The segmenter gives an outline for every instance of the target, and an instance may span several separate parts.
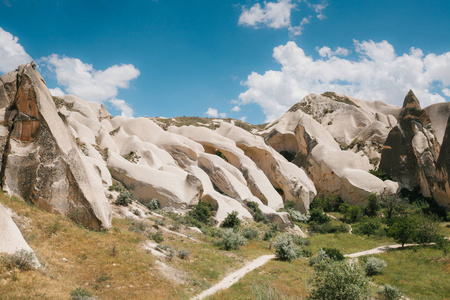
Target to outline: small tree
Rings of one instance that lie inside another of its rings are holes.
[[[367,300],[370,296],[370,283],[363,269],[356,264],[347,262],[346,260],[320,264],[320,268],[316,268],[316,272],[313,281],[314,288],[309,299],[346,300]]]
[[[221,227],[230,228],[235,228],[239,226],[241,222],[238,217],[238,212],[236,211],[232,211],[232,212],[227,214],[227,216],[223,222],[222,221]]]
[[[206,224],[212,216],[212,212],[213,208],[211,203],[204,201],[199,201],[197,205],[195,205],[190,213],[191,216],[198,221],[202,222],[202,223]]]
[[[440,230],[441,229],[438,218],[434,215],[427,215],[421,214],[414,217],[416,224],[417,228],[416,233],[414,237],[414,241],[423,245],[427,243],[436,242],[439,236]]]
[[[380,199],[380,203],[382,207],[383,209],[384,207],[385,216],[387,220],[391,220],[395,214],[402,210],[405,204],[402,198],[398,197],[399,196],[387,195],[382,195]]]
[[[417,224],[413,218],[408,216],[404,216],[395,220],[393,224],[389,227],[388,232],[389,235],[394,238],[395,241],[401,243],[403,249],[405,243],[414,239],[417,231]]]
[[[310,210],[310,215],[309,222],[315,222],[313,223],[323,224],[331,221],[330,217],[329,217],[320,209],[312,209],[314,210]]]

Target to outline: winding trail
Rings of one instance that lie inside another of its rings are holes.
[[[248,264],[242,268],[228,275],[221,281],[207,290],[206,290],[199,295],[190,300],[198,300],[203,299],[208,296],[212,295],[222,289],[227,289],[237,282],[248,273],[259,267],[263,265],[274,258],[275,258],[275,255],[263,255],[252,261]]]
[[[212,295],[220,290],[227,289],[236,283],[248,273],[261,266],[268,262],[276,257],[275,255],[263,255],[252,261],[248,264],[242,268],[228,275],[221,281],[207,290],[190,300],[199,300],[203,299],[208,296]],[[374,254],[379,254],[394,249],[400,248],[403,246],[400,244],[394,244],[392,245],[385,245],[377,247],[372,249],[354,253],[349,254],[345,254],[344,257],[352,258],[356,258],[362,256]],[[416,246],[420,244],[405,244],[404,247]]]

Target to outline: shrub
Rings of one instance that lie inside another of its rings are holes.
[[[295,205],[294,201],[286,201],[284,204],[284,210],[286,211],[291,210],[295,210]]]
[[[289,212],[293,221],[305,223],[309,221],[310,217],[310,216],[306,214],[302,214],[301,212],[294,210],[290,210],[287,212]]]
[[[375,176],[384,181],[385,180],[390,180],[390,177],[385,172],[378,168],[374,168],[376,169],[369,170],[369,173]]]
[[[32,270],[34,267],[34,256],[33,252],[22,249],[12,254],[6,255],[2,257],[2,263],[9,269],[17,268],[20,270],[25,271]]]
[[[90,299],[91,295],[92,294],[88,291],[80,287],[79,287],[74,290],[71,291],[70,294],[72,300],[85,300]]]
[[[368,279],[365,275],[363,269],[356,264],[352,264],[345,261],[337,261],[329,263],[323,264],[322,263],[321,268],[316,268],[316,272],[313,281],[314,288],[311,293],[310,299],[345,300],[364,300],[370,298],[370,283]]]
[[[157,231],[157,232],[153,234],[154,233],[150,233],[148,237],[157,243],[160,243],[164,241],[163,235],[161,231]]]
[[[385,216],[388,221],[392,219],[392,217],[404,209],[404,207],[405,203],[403,199],[397,196],[389,195],[382,195],[380,199],[380,202],[381,206],[384,210]]]
[[[120,191],[119,195],[115,203],[117,205],[127,206],[132,203],[133,199],[133,196],[131,192],[127,190],[122,190],[124,191]]]
[[[330,217],[329,217],[320,209],[312,209],[314,210],[310,210],[310,215],[309,222],[314,222],[319,224],[323,224],[331,221]]]
[[[291,238],[293,242],[297,245],[301,246],[305,245],[309,245],[310,243],[310,241],[301,237],[301,236],[294,234],[288,234]]]
[[[269,231],[266,231],[263,237],[264,242],[265,241],[269,240],[275,236],[276,236],[278,231],[279,231],[279,227],[278,223],[271,223],[269,227]]]
[[[180,259],[184,259],[183,260],[188,258],[190,254],[187,250],[179,250],[178,252],[178,256]]]
[[[372,217],[376,217],[381,207],[380,203],[379,203],[377,195],[375,193],[371,193],[368,198],[368,203],[364,211],[367,216]]]
[[[434,215],[429,215],[419,214],[414,217],[416,225],[416,232],[414,236],[413,240],[418,243],[423,244],[434,242],[436,242],[439,236],[440,229],[440,225],[438,217]]]
[[[260,208],[258,203],[252,201],[248,201],[246,204],[254,213],[254,219],[256,222],[260,222],[267,223],[268,221],[267,216],[263,214]]]
[[[131,225],[128,230],[131,231],[137,232],[138,233],[142,233],[146,231],[149,225],[141,221],[135,221],[131,223]]]
[[[370,218],[366,216],[364,216],[359,223],[355,226],[354,227],[354,233],[364,235],[368,235],[368,236],[376,234],[380,230],[381,226],[381,221],[378,219],[374,218]]]
[[[343,201],[340,197],[332,195],[330,195],[323,199],[322,198],[318,198],[314,199],[310,206],[310,209],[320,209],[326,212],[332,212],[337,211],[339,210],[339,206],[343,203]]]
[[[324,247],[322,249],[329,258],[335,261],[339,261],[344,260],[344,256],[343,255],[338,249],[334,248],[328,248]]]
[[[287,234],[279,236],[275,239],[274,245],[275,251],[277,258],[283,261],[291,261],[301,256],[301,252],[300,249],[294,247],[293,244],[294,243],[292,238],[291,235],[285,235]]]
[[[359,221],[362,216],[362,212],[360,207],[348,204],[349,203],[343,203],[345,204],[341,204],[339,208],[340,212],[344,215],[343,220],[348,223],[354,223],[358,221]]]
[[[221,227],[228,228],[238,228],[241,222],[238,217],[238,212],[236,211],[232,211],[232,212],[227,214],[227,216],[223,222],[222,221]]]
[[[160,208],[160,206],[159,201],[155,198],[153,198],[150,202],[147,207],[151,210],[155,210]]]
[[[247,227],[243,229],[242,234],[245,238],[250,240],[258,237],[258,231],[255,229],[248,227]]]
[[[368,257],[364,263],[364,268],[366,272],[367,275],[370,276],[376,275],[381,273],[382,271],[387,265],[385,261],[372,256],[370,257]]]
[[[193,207],[189,214],[192,217],[196,220],[202,223],[207,224],[209,220],[212,216],[213,207],[211,203],[204,201],[199,201],[198,204]]]
[[[225,230],[222,236],[219,240],[217,244],[223,248],[225,250],[237,250],[242,246],[246,245],[246,239],[238,233],[234,232],[233,229],[230,228]]]
[[[349,231],[348,225],[342,224],[334,225],[329,222],[328,223],[320,224],[313,222],[314,223],[310,223],[310,229],[311,231],[323,234],[328,233],[345,233]]]
[[[310,259],[310,265],[315,267],[329,260],[329,258],[325,251],[322,249],[320,249],[317,255],[314,257]]]
[[[402,292],[395,287],[387,284],[384,285],[384,286],[378,289],[377,288],[377,292],[379,299],[384,300],[397,300],[402,298]]]

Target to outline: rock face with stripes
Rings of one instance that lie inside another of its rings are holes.
[[[0,150],[2,159],[0,172],[2,189],[11,194],[18,195],[27,201],[47,210],[67,215],[77,222],[87,227],[97,230],[110,227],[111,221],[111,209],[104,193],[100,176],[93,165],[85,161],[68,126],[59,115],[51,95],[44,81],[32,64],[20,65],[18,69],[1,77],[0,95],[1,125],[2,136],[0,144]]]
[[[400,186],[409,190],[419,192],[426,197],[432,196],[432,190],[435,183],[436,164],[440,150],[440,146],[436,138],[431,120],[426,111],[421,108],[419,101],[411,90],[404,99],[403,107],[400,113],[398,124],[391,130],[382,150],[380,169],[387,173],[394,180],[399,182]]]

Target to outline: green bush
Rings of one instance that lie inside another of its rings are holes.
[[[248,227],[247,227],[243,229],[242,234],[245,238],[250,240],[258,237],[258,231],[255,229]]]
[[[71,291],[70,294],[72,300],[86,300],[90,299],[91,295],[92,294],[88,291],[80,287],[79,287],[74,290]]]
[[[320,249],[317,255],[314,257],[310,259],[310,265],[314,267],[320,266],[320,265],[329,261],[331,260],[323,249]]]
[[[376,218],[369,218],[368,216],[364,216],[360,221],[360,222],[356,224],[353,228],[354,228],[354,233],[356,234],[365,235],[372,236],[370,235],[375,235],[380,232],[381,226],[381,220]]]
[[[238,217],[238,212],[236,211],[232,211],[232,212],[227,214],[227,216],[223,222],[222,221],[221,227],[228,228],[235,228],[239,227],[241,222],[239,218]]]
[[[378,200],[378,196],[374,193],[371,193],[368,198],[368,203],[364,210],[365,215],[369,216],[370,217],[376,217],[378,213],[381,208],[381,206]]]
[[[269,227],[269,230],[265,232],[264,237],[263,235],[263,240],[265,241],[269,240],[275,236],[276,236],[279,231],[279,227],[278,223],[271,223]]]
[[[388,284],[385,284],[384,286],[378,289],[377,288],[377,293],[380,300],[398,300],[402,298],[402,292],[400,291],[395,287]]]
[[[155,198],[154,198],[149,202],[147,207],[151,210],[156,210],[160,208],[160,206],[159,201]]]
[[[340,212],[344,215],[342,220],[348,223],[354,223],[360,220],[362,216],[362,211],[360,207],[348,204],[349,203],[342,203],[339,208]]]
[[[275,253],[278,259],[282,260],[283,261],[292,261],[301,256],[301,250],[298,248],[294,247],[294,243],[292,237],[289,235],[283,234],[285,235],[277,236],[273,245],[275,249]]]
[[[267,223],[268,221],[268,220],[267,216],[263,214],[260,208],[258,203],[252,201],[248,201],[246,204],[248,208],[249,208],[253,211],[254,215],[254,219],[256,222],[260,222]]]
[[[384,268],[386,268],[387,265],[385,261],[372,256],[366,259],[364,263],[364,268],[366,272],[367,275],[370,276],[376,275],[381,273]]]
[[[316,272],[313,281],[314,288],[310,295],[310,299],[326,300],[367,300],[370,296],[370,282],[364,273],[364,270],[356,264],[345,261],[336,261],[323,264],[322,263],[320,268],[315,268]]]
[[[334,248],[330,248],[324,247],[322,249],[329,258],[335,261],[339,261],[344,260],[344,256],[343,255],[338,249]]]
[[[196,220],[204,224],[207,224],[212,216],[213,216],[213,207],[211,203],[204,201],[199,201],[197,205],[195,205],[189,213],[190,216]]]
[[[132,203],[133,199],[133,196],[131,192],[127,190],[122,190],[124,191],[120,191],[119,195],[115,203],[117,205],[127,206]]]
[[[286,201],[284,204],[284,210],[286,211],[291,210],[295,210],[295,205],[294,201]]]
[[[310,210],[310,216],[309,220],[310,224],[312,222],[320,224],[323,224],[331,221],[330,217],[325,214],[321,209],[314,209]]]
[[[219,246],[225,250],[237,250],[242,246],[246,245],[246,239],[238,233],[233,231],[233,229],[229,228],[224,231],[224,232],[222,236],[217,243],[218,245]]]
[[[160,243],[164,241],[163,235],[161,231],[157,231],[157,232],[153,234],[154,233],[150,233],[148,237],[157,243]]]
[[[374,168],[376,169],[369,170],[369,173],[375,176],[384,181],[387,180],[391,180],[391,178],[385,172],[378,168]]]
[[[349,230],[348,225],[342,224],[334,225],[330,222],[322,224],[314,223],[316,222],[311,222],[310,225],[310,230],[321,234],[332,233],[347,233]]]
[[[315,198],[311,204],[310,209],[320,209],[326,212],[336,212],[339,210],[339,206],[343,203],[343,200],[339,197],[334,195],[330,195],[325,198]]]
[[[190,255],[190,253],[186,250],[179,250],[178,252],[178,256],[179,258],[184,260],[187,259]]]
[[[11,269],[18,268],[19,270],[26,271],[34,269],[34,256],[33,252],[23,249],[17,251],[12,254],[8,254],[3,256],[2,259],[2,264],[6,266],[7,269]]]

